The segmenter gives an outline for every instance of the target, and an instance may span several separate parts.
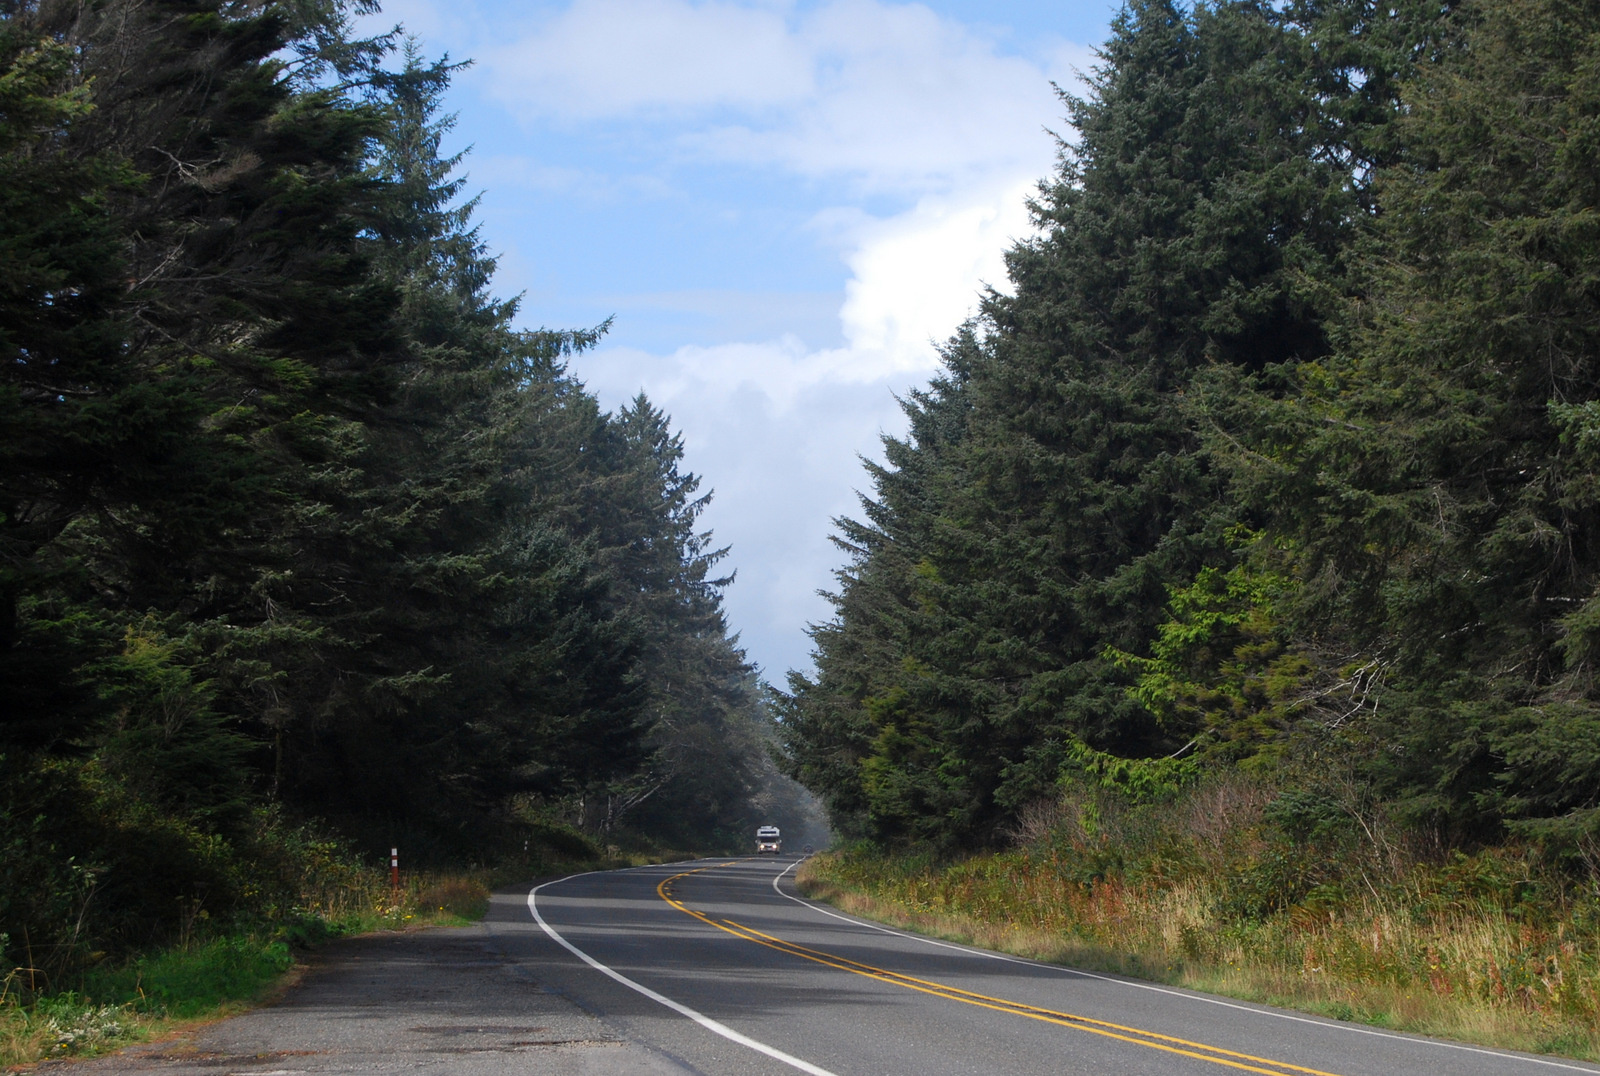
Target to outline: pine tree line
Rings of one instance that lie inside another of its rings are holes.
[[[943,348],[944,373],[904,400],[910,433],[887,441],[860,519],[838,521],[845,554],[831,620],[814,628],[816,674],[792,676],[784,714],[792,772],[826,799],[839,829],[888,842],[951,850],[1003,843],[1027,807],[1085,783],[1148,801],[1190,783],[1245,773],[1284,787],[1352,789],[1436,847],[1472,845],[1518,833],[1591,854],[1600,831],[1597,490],[1600,370],[1594,288],[1600,6],[1579,0],[1468,3],[1222,0],[1185,7],[1164,0],[1131,0],[1117,17],[1082,96],[1062,96],[1075,134],[1031,206],[1039,232],[1008,253],[1009,290],[985,294],[979,315]]]
[[[102,945],[158,939],[197,892],[213,914],[258,912],[274,901],[270,864],[301,821],[330,824],[370,851],[403,844],[411,862],[488,861],[526,840],[538,819],[574,822],[613,841],[621,828],[682,846],[721,846],[754,825],[751,803],[772,781],[764,693],[721,614],[720,551],[696,525],[705,503],[666,416],[643,398],[608,414],[565,366],[604,331],[518,331],[516,303],[491,294],[494,260],[475,226],[439,104],[455,64],[426,61],[393,34],[360,39],[351,19],[377,10],[368,0],[300,0],[240,5],[211,0],[6,0],[0,4],[0,794],[0,959],[94,938]]]

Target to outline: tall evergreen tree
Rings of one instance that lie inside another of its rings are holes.
[[[1465,6],[1405,94],[1406,110],[1393,127],[1397,150],[1372,184],[1379,212],[1359,249],[1357,287],[1340,324],[1341,348],[1328,362],[1303,372],[1283,405],[1249,397],[1228,419],[1240,488],[1274,507],[1274,524],[1298,546],[1307,588],[1299,632],[1338,645],[1324,648],[1337,664],[1385,671],[1370,713],[1351,739],[1382,788],[1412,814],[1460,840],[1493,837],[1506,814],[1549,817],[1596,808],[1591,628],[1596,572],[1592,432],[1596,393],[1593,226],[1597,205],[1591,168],[1597,11],[1592,4],[1525,3]]]
[[[1231,559],[1227,537],[1242,518],[1208,456],[1190,397],[1198,374],[1229,368],[1247,376],[1316,359],[1329,349],[1323,325],[1329,296],[1341,292],[1342,255],[1363,201],[1362,167],[1382,148],[1349,95],[1366,86],[1347,54],[1327,58],[1306,26],[1349,16],[1348,5],[1307,5],[1287,11],[1250,1],[1180,8],[1152,0],[1123,8],[1084,99],[1065,99],[1077,136],[1033,207],[1042,235],[1017,245],[1007,258],[1014,294],[987,296],[979,329],[952,344],[960,434],[891,448],[893,475],[875,474],[879,497],[864,526],[845,525],[858,562],[845,575],[837,622],[818,630],[819,680],[798,682],[788,717],[797,772],[823,777],[831,800],[870,832],[946,844],[987,841],[1025,801],[1050,793],[1060,773],[1100,752],[1138,756],[1180,752],[1194,730],[1159,722],[1139,698],[1125,653],[1144,652],[1163,617],[1169,589]],[[867,657],[844,655],[866,619],[901,624],[895,639]],[[920,494],[903,502],[893,486],[913,476]],[[1327,64],[1343,68],[1342,97]]]

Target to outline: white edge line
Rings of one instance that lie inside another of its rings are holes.
[[[546,934],[585,963],[627,987],[695,1022],[718,1035],[814,1076],[836,1076],[829,1071],[744,1035],[629,978],[598,961],[569,942],[543,919],[537,907],[536,895],[542,888],[589,874],[606,872],[584,872],[541,884],[530,890],[527,901],[529,909],[534,919]]]
[[[800,865],[801,859],[773,877],[772,886],[778,895],[801,904],[817,913],[898,937],[968,954],[1102,981],[1206,1003],[1244,1012],[1336,1030],[1468,1052],[1580,1072],[1595,1073],[1598,1069],[1521,1054],[1514,1054],[1419,1036],[1403,1035],[1341,1022],[1329,1021],[1231,1002],[1201,994],[1127,980],[976,948],[972,948],[895,930],[881,925],[832,911],[799,897],[783,892],[779,886],[781,878]]]

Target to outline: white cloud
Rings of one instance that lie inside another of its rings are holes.
[[[844,0],[822,9],[797,31],[816,70],[816,92],[787,112],[764,123],[715,127],[699,137],[706,149],[732,161],[772,164],[809,176],[852,175],[869,191],[943,191],[1020,168],[1034,174],[1049,163],[1050,147],[1041,130],[1059,111],[1041,69],[1023,58],[996,53],[993,43],[919,5],[890,5],[871,0]]]
[[[581,0],[537,28],[531,37],[483,54],[503,95],[551,117],[586,119],[722,105],[751,109],[793,101],[811,92],[812,65],[778,9],[719,2],[687,3],[680,0]]]
[[[687,0],[580,0],[521,39],[479,51],[494,92],[521,116],[556,121],[685,121],[676,139],[680,152],[705,160],[774,167],[808,177],[845,177],[876,193],[947,191],[1021,170],[1035,177],[1050,165],[1052,149],[1041,130],[1060,113],[1048,78],[1069,78],[1077,52],[1056,50],[1048,71],[1022,57],[1001,55],[992,42],[918,4],[890,4],[875,0],[840,0],[797,16],[782,8]]]
[[[665,357],[620,348],[604,349],[576,361],[574,370],[610,407],[623,403],[643,386],[654,403],[668,412],[685,439],[687,467],[703,475],[716,494],[703,522],[714,530],[718,544],[733,546],[729,566],[737,570],[737,583],[726,596],[730,620],[752,655],[776,684],[790,667],[806,667],[808,646],[801,627],[828,618],[828,607],[815,591],[831,586],[840,555],[828,540],[835,516],[859,513],[854,490],[867,484],[857,454],[878,455],[879,432],[898,432],[903,424],[892,394],[907,387],[896,380],[855,378],[848,349],[810,352],[796,339],[683,350]]]
[[[716,494],[706,520],[721,544],[731,544],[739,582],[728,594],[729,616],[753,654],[776,682],[788,668],[808,665],[808,645],[799,628],[832,615],[816,590],[831,587],[841,554],[828,540],[834,517],[859,513],[855,491],[868,485],[857,457],[878,457],[882,433],[899,434],[905,424],[894,395],[924,380],[938,367],[934,342],[941,342],[974,310],[981,282],[1004,283],[1002,253],[1027,230],[1024,183],[971,195],[966,201],[930,197],[900,217],[877,221],[856,214],[843,226],[855,229],[846,299],[839,313],[846,345],[815,350],[794,335],[766,342],[687,347],[659,356],[632,349],[605,348],[579,361],[576,370],[610,407],[622,404],[642,387],[683,433],[690,468],[702,473]]]
[[[1032,230],[1024,202],[1034,183],[1032,176],[988,190],[963,192],[963,198],[927,197],[910,211],[893,218],[862,225],[858,246],[845,258],[852,272],[840,316],[847,339],[858,352],[880,356],[886,371],[905,374],[928,371],[932,358],[931,343],[942,343],[975,308],[980,287],[989,284],[1006,290],[1004,251]]]

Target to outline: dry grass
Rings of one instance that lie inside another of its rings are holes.
[[[302,891],[295,913],[330,925],[337,934],[428,926],[453,925],[476,920],[484,914],[495,878],[490,871],[457,872],[403,872],[398,889],[392,885],[388,874],[377,871],[364,871],[340,878],[313,878]]]
[[[1507,1048],[1600,1060],[1600,940],[1593,922],[1558,915],[1541,925],[1471,901],[1437,901],[1415,880],[1332,906],[1308,899],[1274,914],[1249,918],[1229,914],[1237,874],[1207,869],[1176,878],[1144,875],[1134,884],[1125,872],[1079,881],[1068,858],[1002,853],[945,865],[885,858],[858,851],[817,856],[805,864],[799,878],[802,890],[848,911],[933,935],[1052,962],[1116,973],[1397,1029]]]

